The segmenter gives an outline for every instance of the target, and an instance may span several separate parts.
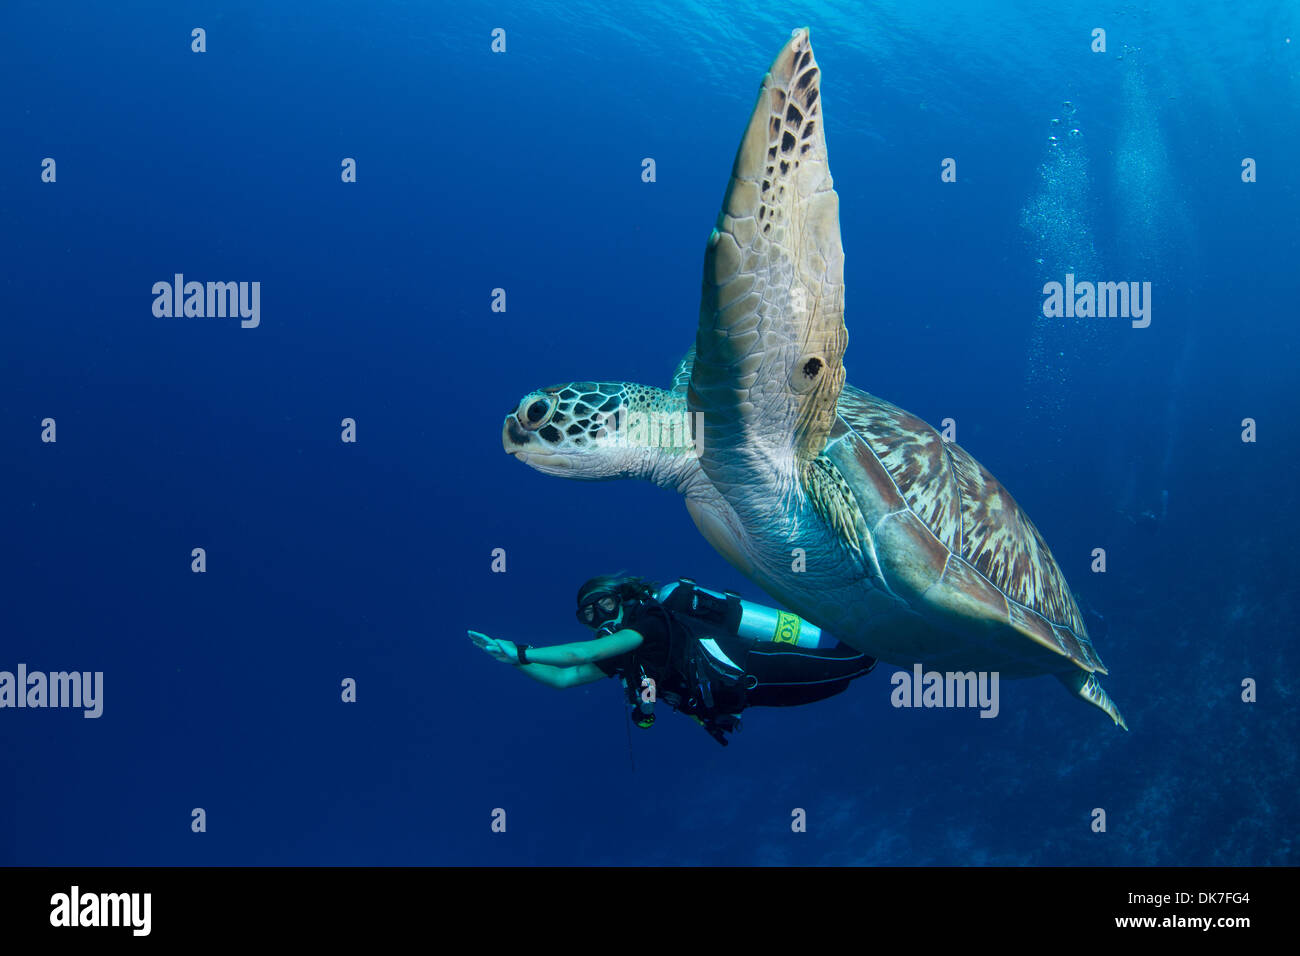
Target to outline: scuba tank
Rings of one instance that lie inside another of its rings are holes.
[[[713,621],[748,644],[769,642],[807,648],[830,647],[839,643],[815,625],[791,613],[745,600],[733,592],[719,592],[700,587],[691,579],[683,578],[662,588],[656,597],[663,603],[680,588],[688,588],[689,595],[679,595],[673,604],[679,606],[683,598],[689,600],[692,615]]]

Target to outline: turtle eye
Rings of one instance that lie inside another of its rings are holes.
[[[524,407],[518,416],[520,423],[531,430],[537,430],[546,424],[555,413],[556,403],[554,399],[546,396],[536,399]]]

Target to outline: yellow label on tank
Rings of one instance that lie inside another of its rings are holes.
[[[793,645],[798,644],[801,624],[801,619],[796,615],[783,611],[778,611],[778,621],[775,633],[772,640],[776,643],[785,643]]]

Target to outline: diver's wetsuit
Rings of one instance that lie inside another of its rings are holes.
[[[628,654],[596,662],[596,666],[611,676],[623,676],[632,688],[639,687],[643,675],[656,681],[656,695],[678,709],[702,718],[726,714],[738,714],[747,706],[796,706],[825,699],[844,691],[852,680],[873,670],[876,660],[844,645],[826,648],[808,648],[779,643],[748,641],[708,620],[690,614],[686,590],[681,588],[663,601],[650,600],[625,603],[623,619],[614,629],[633,629],[643,636],[643,643]]]

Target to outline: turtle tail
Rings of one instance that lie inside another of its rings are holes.
[[[1069,673],[1056,675],[1070,692],[1102,710],[1111,717],[1115,724],[1127,731],[1128,727],[1118,708],[1101,685],[1095,674],[1079,670]]]

